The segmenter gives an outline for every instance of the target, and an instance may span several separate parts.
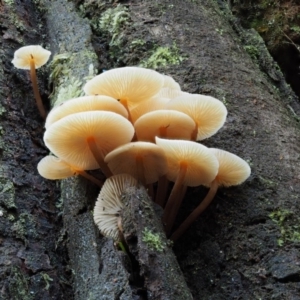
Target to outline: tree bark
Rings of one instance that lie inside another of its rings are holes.
[[[34,105],[29,76],[22,70],[15,70],[10,63],[17,44],[40,43],[41,37],[36,30],[38,25],[47,26],[43,30],[56,60],[50,71],[54,89],[52,96],[53,103],[67,96],[80,94],[84,78],[93,74],[94,70],[134,64],[150,65],[158,48],[163,46],[165,56],[155,61],[159,71],[172,76],[180,83],[183,91],[206,94],[222,100],[227,105],[228,117],[225,126],[213,137],[203,142],[206,146],[221,148],[239,155],[250,163],[252,170],[251,178],[242,186],[220,190],[211,206],[175,245],[174,250],[180,266],[194,299],[299,299],[299,225],[300,159],[299,101],[284,81],[283,76],[266,50],[263,42],[254,31],[242,29],[224,4],[209,0],[171,1],[135,0],[123,4],[128,20],[119,29],[114,38],[97,23],[107,10],[117,6],[109,1],[82,1],[75,7],[74,3],[62,0],[40,1],[39,8],[44,9],[42,14],[30,1],[2,2],[0,15],[4,32],[1,41],[2,57],[0,73],[1,113],[1,132],[0,209],[3,214],[0,218],[1,251],[0,294],[4,299],[134,299],[140,290],[132,285],[128,272],[124,266],[125,257],[106,238],[100,238],[93,224],[91,212],[97,192],[96,188],[82,179],[72,179],[62,182],[61,197],[64,203],[63,226],[54,202],[58,197],[56,185],[39,177],[36,170],[37,162],[48,153],[42,142],[43,124]],[[207,190],[200,187],[188,190],[176,224],[178,226],[206,194]],[[146,225],[137,222],[140,231],[134,229],[139,241],[131,250],[137,253],[142,276],[150,274],[160,275],[142,257],[145,245],[141,240]],[[48,93],[45,81],[48,75],[37,72],[43,100]],[[149,291],[160,292],[150,284],[146,287]],[[83,16],[89,17],[93,32]],[[144,284],[148,285],[150,279],[146,276]],[[70,285],[71,272],[73,276],[72,289]],[[66,244],[68,249],[69,261],[66,255]]]

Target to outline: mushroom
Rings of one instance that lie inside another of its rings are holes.
[[[47,155],[49,156],[44,157],[38,164],[37,168],[40,175],[45,178],[48,179],[52,180],[63,179],[74,176],[75,175],[80,175],[91,181],[101,187],[103,184],[102,182],[89,174],[83,170],[77,167],[71,165],[67,163],[61,159],[51,155]]]
[[[84,87],[84,92],[88,95],[106,95],[117,99],[128,111],[133,105],[151,98],[162,88],[164,81],[163,75],[153,70],[137,67],[124,67],[122,68],[112,69],[101,74],[88,81]],[[129,120],[131,120],[130,113],[129,115]]]
[[[12,62],[16,68],[22,69],[26,69],[30,70],[30,76],[32,84],[34,94],[37,106],[41,116],[44,119],[46,119],[46,112],[42,102],[38,88],[37,78],[36,73],[36,69],[46,64],[51,54],[51,52],[38,45],[32,45],[30,46],[26,46],[16,50],[14,54],[14,58]]]
[[[181,91],[180,85],[170,76],[166,75],[163,75],[164,79],[163,89],[164,88],[169,88],[175,90]]]
[[[168,109],[177,110],[187,114],[195,121],[196,125],[195,129],[192,135],[191,140],[195,140],[199,141],[209,137],[213,135],[224,125],[226,118],[227,114],[227,110],[224,104],[219,100],[209,96],[200,95],[196,94],[186,94],[186,95],[177,97],[169,102],[166,107]]]
[[[132,124],[135,124],[136,120],[142,116],[143,115],[149,112],[158,110],[165,109],[166,105],[170,100],[171,99],[160,97],[155,97],[157,96],[153,97],[148,100],[142,102],[130,110],[131,120]]]
[[[100,231],[104,236],[113,238],[115,240],[119,240],[122,234],[120,231],[120,212],[123,207],[122,198],[122,194],[126,188],[137,186],[138,182],[131,176],[127,174],[118,174],[120,175],[115,175],[107,179],[104,184],[97,199],[94,210],[94,222],[98,227]]]
[[[228,186],[238,185],[245,181],[251,174],[251,170],[247,162],[238,156],[226,151],[219,149],[211,148],[209,149],[215,156],[219,162],[219,169],[217,174],[214,180],[210,184],[210,189],[208,193],[204,199],[199,205],[187,218],[172,235],[171,238],[173,241],[177,240],[202,213],[206,209],[213,199],[216,193],[219,186],[230,187]]]
[[[165,138],[172,139],[180,139],[189,140],[194,129],[196,125],[192,118],[185,114],[178,111],[168,110],[157,110],[152,112],[147,113],[142,116],[135,122],[134,126],[136,133],[137,139],[140,141],[145,141],[155,143],[155,137]]]
[[[112,172],[114,174],[126,173],[141,181],[143,185],[151,184],[158,181],[159,177],[167,173],[167,163],[164,151],[160,147],[155,144],[147,142],[133,142],[119,147],[111,152],[105,157],[105,161]]]
[[[56,155],[71,165],[74,165],[83,170],[92,170],[100,167],[104,174],[108,177],[112,174],[104,161],[105,155],[119,146],[129,142],[133,138],[134,130],[132,124],[125,118],[113,112],[103,111],[90,111],[77,113],[67,116],[52,124],[46,131],[44,135],[44,141],[47,147]]]
[[[108,96],[98,95],[100,96],[85,96],[68,100],[53,108],[48,115],[45,124],[46,130],[50,125],[64,117],[68,115],[80,112],[91,111],[99,111],[97,110],[106,111],[111,111],[121,115],[126,118],[128,118],[128,114],[125,108],[119,103],[112,98]]]
[[[209,184],[216,177],[218,170],[218,161],[214,154],[206,147],[198,143],[190,141],[160,139],[157,136],[156,140],[156,144],[164,150],[167,158],[168,166],[167,178],[171,181],[175,182],[164,211],[163,220],[167,234],[169,234],[173,226],[173,224],[184,196],[185,190],[187,186],[197,186],[201,184]]]

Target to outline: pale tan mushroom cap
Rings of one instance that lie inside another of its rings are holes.
[[[155,137],[157,136],[162,138],[175,139],[191,140],[191,136],[194,129],[196,125],[193,119],[187,115],[181,112],[173,110],[159,110],[150,112],[142,116],[136,121],[134,125],[137,137],[139,141],[155,142]],[[160,128],[165,128],[166,132],[166,137],[161,134]]]
[[[197,141],[202,140],[211,136],[215,134],[225,123],[227,114],[227,110],[224,104],[219,100],[209,96],[200,95],[192,94],[187,95],[178,97],[170,101],[167,105],[167,109],[172,109],[180,111],[187,114],[197,123],[198,127]]]
[[[189,95],[190,94],[186,92],[182,92],[181,90],[169,88],[170,87],[163,87],[156,95],[157,97],[161,97],[169,99],[174,99],[181,96]]]
[[[42,66],[47,63],[51,54],[51,52],[45,49],[39,45],[32,45],[30,46],[25,46],[15,51],[14,56],[14,60],[13,58],[12,62],[16,68],[23,69],[30,69],[30,61],[33,56],[35,67],[36,69]]]
[[[163,109],[165,109],[166,105],[170,100],[171,99],[160,97],[155,97],[157,96],[153,97],[148,100],[142,102],[138,105],[134,107],[134,108],[130,110],[131,118],[132,123],[134,124],[138,118],[139,118],[143,115],[149,112],[158,110]]]
[[[143,161],[144,173],[146,184],[150,184],[158,181],[159,177],[167,173],[167,163],[164,151],[158,146],[152,143],[144,142],[133,142],[119,147],[111,152],[105,157],[105,161],[112,172],[114,174],[126,173],[129,174],[135,178],[141,180],[138,176],[137,157],[141,157]]]
[[[68,100],[53,108],[48,115],[45,124],[46,130],[50,125],[64,117],[68,115],[80,112],[91,111],[109,111],[117,113],[126,118],[128,118],[128,113],[124,106],[122,105],[113,98],[106,96],[98,95],[100,96],[86,96],[72,99]]]
[[[175,90],[181,91],[181,89],[179,83],[176,82],[172,77],[167,75],[163,75],[164,77],[164,83],[163,88],[169,88]]]
[[[210,148],[210,150],[217,158],[219,162],[219,170],[216,179],[219,185],[227,187],[240,184],[244,182],[250,175],[251,171],[250,167],[247,162],[238,156],[224,150],[214,148]]]
[[[61,159],[51,155],[44,157],[38,164],[37,168],[40,175],[45,178],[48,179],[52,180],[61,179],[67,178],[75,175],[74,169],[71,168],[71,166]]]
[[[163,75],[155,71],[143,68],[135,67],[126,67],[109,70],[93,78],[92,80],[88,81],[84,87],[84,92],[88,95],[106,95],[114,98],[118,100],[126,100],[129,106],[148,99],[155,95],[162,88],[164,81]]]
[[[167,159],[168,163],[168,167],[167,178],[171,181],[175,182],[180,170],[180,163],[187,163],[187,170],[186,174],[183,185],[191,186],[206,185],[211,183],[215,178],[217,174],[219,164],[217,159],[213,153],[206,147],[198,143],[190,141],[174,140],[161,139],[157,137],[156,140],[156,144],[160,146],[165,152]]]
[[[51,125],[46,131],[44,135],[44,141],[46,145],[51,151],[53,153],[64,160],[68,163],[76,166],[83,170],[87,170],[98,169],[99,167],[87,143],[87,138],[94,138],[98,148],[103,157],[109,152],[121,145],[130,142],[134,134],[134,129],[131,123],[123,117],[113,112],[101,111],[94,111],[90,112],[83,112],[70,115],[63,118]]]
[[[103,235],[118,240],[119,238],[118,218],[123,207],[122,200],[121,196],[126,188],[137,186],[137,180],[127,174],[120,174],[111,177],[106,180],[101,190],[95,205],[94,212],[94,221]]]

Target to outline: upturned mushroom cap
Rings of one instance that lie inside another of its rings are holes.
[[[175,140],[171,140],[163,139],[156,137],[156,144],[162,148],[165,152],[167,158],[168,166],[167,178],[171,181],[175,182],[179,173],[181,165],[184,164],[187,168],[185,177],[182,183],[187,186],[191,186],[206,185],[211,183],[217,175],[218,169],[219,164],[217,159],[213,153],[206,147],[198,143],[190,141]]]
[[[192,118],[185,114],[178,111],[168,110],[159,110],[150,112],[142,116],[136,121],[134,125],[137,137],[139,141],[155,142],[155,137],[157,136],[162,138],[190,140],[191,136],[196,124]]]
[[[46,130],[50,125],[64,117],[75,113],[89,111],[109,111],[117,113],[126,118],[128,117],[127,110],[118,102],[114,99],[108,96],[98,95],[100,96],[86,96],[72,99],[68,100],[53,108],[48,115],[46,121],[45,126]]]
[[[145,178],[146,184],[150,184],[158,181],[159,177],[167,173],[167,163],[164,151],[158,146],[152,143],[144,142],[133,142],[119,147],[111,152],[105,157],[105,161],[108,165],[113,174],[127,173],[139,180],[141,180],[139,173],[139,169],[138,162],[142,161],[144,174],[143,175]]]
[[[67,178],[75,175],[75,174],[74,170],[70,167],[71,166],[61,159],[51,155],[44,157],[38,164],[37,168],[40,175],[45,178],[48,179],[52,180],[61,179]]]
[[[109,152],[121,145],[130,142],[134,134],[134,129],[131,123],[123,117],[113,112],[101,111],[93,111],[91,112],[83,112],[70,115],[63,118],[51,125],[46,131],[44,135],[44,141],[46,145],[51,151],[53,153],[64,160],[69,164],[77,166],[81,169],[86,170],[98,169],[99,166],[90,149],[87,140],[93,138],[103,158],[108,152]]]
[[[219,100],[209,96],[200,95],[192,94],[186,94],[188,95],[180,96],[171,100],[167,105],[167,109],[172,109],[180,111],[188,115],[196,122],[198,127],[198,131],[196,139],[197,141],[202,140],[209,137],[213,135],[224,125],[226,118],[227,114],[227,110],[224,104]]]
[[[113,69],[105,72],[93,78],[92,80],[88,81],[84,87],[84,92],[88,95],[106,95],[119,100],[122,104],[125,100],[129,108],[133,104],[149,99],[156,94],[162,88],[164,81],[163,75],[155,71],[143,68],[135,67],[125,67],[123,68]]]
[[[32,45],[28,46],[25,46],[15,51],[14,56],[14,60],[13,58],[12,62],[16,68],[23,69],[30,69],[30,60],[34,58],[34,64],[36,69],[42,66],[47,63],[51,54],[51,52],[45,49],[39,45]]]
[[[218,173],[215,179],[218,183],[219,186],[223,186],[227,187],[235,185],[238,185],[242,183],[250,176],[251,172],[250,165],[249,167],[248,163],[238,156],[224,150],[213,148],[208,149],[216,156],[219,162],[219,168]]]
[[[110,177],[106,180],[101,190],[95,205],[94,212],[94,222],[98,227],[100,231],[104,236],[114,238],[112,239],[118,240],[120,235],[118,225],[118,219],[121,211],[123,207],[122,200],[121,196],[126,188],[133,187],[138,184],[136,179],[127,174],[121,174]]]

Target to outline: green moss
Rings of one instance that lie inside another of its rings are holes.
[[[130,16],[127,8],[119,4],[114,8],[110,8],[103,13],[98,23],[94,24],[94,28],[99,30],[104,33],[108,34],[111,38],[110,45],[119,45],[122,37],[122,31],[125,26],[129,24]]]
[[[89,67],[89,71],[88,76],[84,77],[84,81],[80,81],[78,78],[74,77],[72,72],[70,66],[83,64],[81,65],[85,66],[87,61],[93,61],[96,57],[96,53],[86,50],[74,54],[70,53],[64,53],[56,55],[53,59],[50,65],[50,82],[53,86],[53,91],[50,96],[53,106],[55,101],[55,105],[70,99],[78,97],[84,95],[83,89],[82,89],[87,80],[94,76],[95,76],[96,71],[91,63]]]
[[[21,271],[18,267],[12,267],[10,271],[9,279],[9,283],[8,287],[10,296],[12,300],[21,300],[19,299],[26,300],[30,300],[34,298],[30,295],[28,288],[29,277],[23,273]]]
[[[6,178],[0,177],[0,204],[4,206],[5,208],[9,209],[16,208],[15,201],[15,191],[13,183]]]
[[[154,233],[146,227],[143,231],[142,234],[143,234],[142,241],[145,242],[150,249],[155,250],[161,252],[163,251],[166,245],[162,241],[160,236],[157,232],[156,234]]]
[[[34,218],[32,215],[25,213],[21,213],[19,216],[17,221],[13,224],[12,228],[11,228],[17,238],[19,238],[25,242],[25,245],[27,242],[27,237],[36,237],[37,235],[35,227],[36,227],[36,223]]]
[[[286,209],[278,209],[280,210],[273,211],[269,216],[273,222],[275,222],[279,227],[281,236],[280,237],[277,241],[279,246],[283,246],[285,242],[289,241],[292,242],[300,242],[300,222],[299,224],[300,219],[299,218],[294,216],[293,212],[290,211]]]
[[[53,280],[47,273],[43,272],[41,274],[46,284],[45,289],[48,290],[49,290],[50,284],[49,282],[53,281]]]
[[[176,45],[171,46],[173,47],[160,47],[156,48],[149,58],[143,61],[139,64],[143,67],[156,69],[156,68],[160,67],[164,67],[168,65],[177,65],[181,63],[184,59],[179,53],[179,50]]]
[[[258,50],[255,46],[251,45],[247,45],[245,46],[244,47],[244,48],[251,57],[251,58],[255,60],[256,59],[257,59],[259,55],[259,51]]]

